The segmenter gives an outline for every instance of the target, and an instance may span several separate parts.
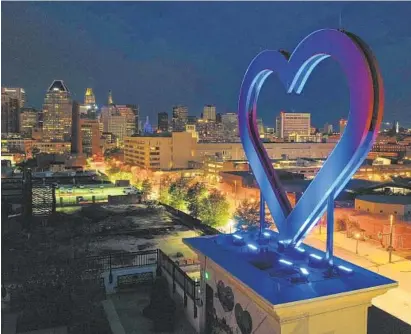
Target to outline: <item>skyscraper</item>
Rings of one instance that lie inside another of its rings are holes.
[[[33,129],[34,129],[38,128],[39,124],[39,118],[40,114],[39,113],[36,109],[32,108],[21,108],[20,112],[19,133],[24,136],[26,137],[30,137],[31,139]]]
[[[147,116],[146,119],[146,121],[144,125],[144,130],[142,131],[146,134],[152,134],[153,132],[152,126],[151,125],[149,121],[149,116]]]
[[[71,94],[67,87],[62,80],[55,80],[47,90],[43,106],[43,137],[45,140],[56,141],[69,141],[71,136],[72,118],[72,101]]]
[[[224,113],[226,114],[221,114],[221,121],[223,128],[223,140],[228,142],[237,141],[238,137],[238,118],[237,113]]]
[[[109,90],[108,97],[108,104],[109,106],[113,104],[113,101],[112,92],[113,91]]]
[[[87,105],[94,105],[96,103],[95,100],[95,96],[93,92],[92,88],[86,88],[86,91],[84,99],[84,104]]]
[[[206,120],[216,121],[216,107],[213,105],[205,105],[203,111],[203,119]]]
[[[333,128],[332,124],[325,123],[324,127],[322,132],[326,134],[329,134],[333,132]]]
[[[180,132],[185,130],[185,125],[187,124],[188,114],[188,108],[185,106],[178,105],[180,106],[177,106],[173,107],[172,116],[172,130],[175,132]]]
[[[15,133],[19,132],[19,110],[20,112],[19,104],[19,100],[10,95],[6,93],[1,93],[1,134],[11,133]]]
[[[17,99],[19,104],[19,108],[23,108],[25,104],[26,100],[26,94],[24,89],[22,88],[16,88],[2,87],[2,94],[6,94],[12,98]]]
[[[81,127],[80,129],[80,115],[79,104],[77,101],[73,101],[72,106],[72,122],[71,149],[71,153],[74,154],[81,154],[82,152]]]
[[[309,136],[311,128],[310,119],[310,113],[291,113],[281,112],[279,116],[277,117],[276,122],[276,128],[277,136],[281,138],[288,138],[292,134],[296,135]]]
[[[169,127],[168,120],[168,113],[166,112],[161,112],[159,113],[158,114],[158,130],[162,132],[167,132],[168,130],[168,125]]]

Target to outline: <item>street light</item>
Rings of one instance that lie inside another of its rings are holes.
[[[390,222],[389,245],[388,249],[389,251],[389,263],[392,263],[392,252],[393,248],[392,244],[393,240],[393,229],[394,217],[391,213],[390,218]]]
[[[356,254],[358,254],[358,248],[359,240],[361,235],[358,233],[355,234],[356,242]]]

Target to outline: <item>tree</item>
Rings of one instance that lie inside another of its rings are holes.
[[[234,219],[238,222],[237,229],[244,230],[254,230],[259,228],[260,218],[260,203],[256,201],[254,202],[250,201],[246,199],[241,202],[234,214]]]
[[[146,198],[151,194],[152,190],[152,183],[148,180],[150,179],[145,179],[142,183],[141,189],[142,191],[142,195],[144,199],[148,199]]]
[[[224,195],[214,189],[209,195],[204,197],[200,202],[199,209],[199,213],[198,217],[202,220],[203,223],[209,225],[213,227],[225,226],[230,218],[229,209],[229,204]]]
[[[169,188],[170,200],[170,206],[174,207],[174,208],[182,211],[186,211],[187,209],[187,205],[186,201],[187,195],[187,190],[188,183],[185,179],[181,178],[180,179],[176,181],[171,183]]]
[[[199,214],[199,209],[201,200],[206,196],[207,196],[207,190],[204,184],[199,182],[198,182],[189,187],[189,188],[187,192],[187,206],[190,213],[193,217],[197,218]]]

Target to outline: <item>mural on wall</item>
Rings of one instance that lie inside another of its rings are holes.
[[[235,305],[235,309],[234,311],[237,324],[241,332],[241,334],[251,334],[252,330],[252,319],[250,314],[247,310],[243,310],[242,306],[238,303]]]
[[[225,317],[218,318],[216,308],[213,309],[214,317],[214,321],[213,328],[216,330],[213,332],[232,334],[236,333],[241,334],[251,334],[252,330],[252,318],[250,314],[246,309],[245,311],[239,302],[235,304],[235,300],[233,291],[231,287],[225,285],[223,281],[219,280],[216,286],[217,291],[214,296],[218,299],[223,310],[226,313],[231,312],[227,321]],[[235,331],[229,324],[233,315],[234,315],[237,326],[236,325]]]
[[[231,287],[227,286],[220,280],[217,284],[217,291],[216,296],[219,300],[225,312],[230,312],[233,310],[234,306],[234,295],[232,290]]]

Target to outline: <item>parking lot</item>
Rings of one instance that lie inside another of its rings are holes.
[[[103,201],[107,201],[109,195],[115,196],[116,195],[124,195],[126,187],[117,187],[113,185],[106,185],[75,185],[77,186],[69,185],[61,185],[56,191],[56,199],[58,204],[68,205],[77,203],[76,201],[78,197],[82,197],[82,202],[93,202],[93,195],[96,202]]]

